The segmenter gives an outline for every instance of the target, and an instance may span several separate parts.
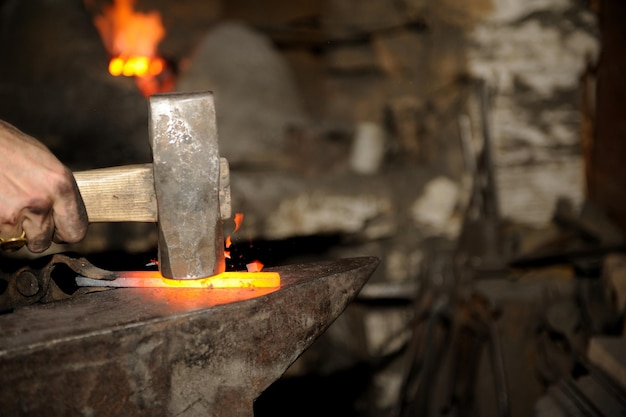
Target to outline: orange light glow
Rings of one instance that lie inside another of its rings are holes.
[[[98,30],[105,46],[112,58],[109,64],[109,72],[115,76],[132,76],[137,77],[137,85],[145,96],[159,91],[159,86],[155,78],[165,70],[165,61],[157,56],[157,46],[166,34],[159,12],[140,13],[133,10],[134,0],[114,0],[112,5],[104,8],[103,14],[94,17],[94,24]]]
[[[138,289],[151,305],[158,305],[159,311],[165,314],[169,314],[186,313],[191,311],[205,309],[211,307],[248,300],[267,295],[279,290],[281,288],[263,288],[215,289],[208,291],[200,289],[186,288],[181,288],[174,291],[168,288],[145,288]]]
[[[216,288],[273,288],[280,287],[280,275],[276,272],[225,272],[211,277],[196,279],[185,279],[181,280],[165,278],[157,271],[125,271],[119,273],[118,278],[107,283],[111,286],[122,287],[147,288],[204,288],[209,289]]]

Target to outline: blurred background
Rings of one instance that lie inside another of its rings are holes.
[[[228,269],[241,269],[254,258],[269,266],[365,255],[379,257],[382,262],[357,299],[318,341],[256,402],[256,415],[401,416],[610,415],[625,408],[623,334],[626,282],[623,235],[626,230],[625,93],[626,6],[616,0],[301,0],[183,0],[0,0],[0,117],[44,142],[73,171],[151,161],[148,133],[148,96],[167,92],[214,91],[220,152],[230,162],[233,211],[245,215],[240,228],[234,235]],[[77,251],[103,268],[144,265],[155,256],[157,232],[154,224],[91,224],[87,238],[78,245],[54,245],[48,252]],[[226,235],[235,227],[226,221]]]

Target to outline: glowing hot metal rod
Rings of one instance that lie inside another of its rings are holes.
[[[77,286],[102,287],[149,288],[203,288],[207,289],[220,288],[276,288],[280,287],[280,275],[276,272],[225,272],[211,277],[195,279],[180,280],[165,278],[155,271],[123,271],[116,273],[117,277],[113,280],[103,280],[77,276],[76,281]]]

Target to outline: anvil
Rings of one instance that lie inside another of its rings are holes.
[[[281,287],[248,289],[122,288],[91,293],[52,303],[30,305],[0,316],[0,408],[2,416],[111,416],[252,417],[254,400],[286,371],[291,364],[321,335],[355,298],[380,261],[373,256],[345,259],[283,266],[269,269],[281,274]]]
[[[354,299],[379,264],[379,258],[363,257],[271,268],[267,271],[281,274],[280,287],[227,289],[187,288],[120,288],[103,290],[84,288],[80,295],[53,302],[29,304],[29,299],[42,300],[57,262],[96,278],[110,279],[109,273],[82,260],[55,254],[39,275],[30,270],[18,271],[4,295],[20,295],[21,307],[0,317],[0,409],[3,416],[77,415],[82,416],[188,416],[240,417],[253,415],[253,401],[273,382],[320,336]],[[161,275],[191,282],[224,271],[223,220],[231,215],[228,165],[218,152],[213,97],[208,93],[158,95],[150,98],[150,134],[154,161],[149,165],[109,168],[75,174],[91,221],[157,221],[159,229],[159,264]]]

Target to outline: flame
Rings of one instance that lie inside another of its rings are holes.
[[[140,90],[146,96],[163,90],[156,77],[163,72],[166,67],[166,62],[157,55],[157,46],[165,35],[165,30],[159,13],[154,11],[146,13],[137,12],[133,10],[134,0],[114,0],[111,6],[105,7],[102,15],[97,15],[94,19],[94,24],[99,32],[105,47],[112,57],[109,66],[109,72],[115,76],[134,76]]]
[[[150,58],[143,56],[132,56],[128,57],[119,56],[112,58],[109,64],[109,71],[111,75],[118,76],[122,75],[127,76],[145,76],[156,77],[162,72],[165,66],[164,60],[160,58]]]
[[[257,260],[256,260],[246,264],[246,267],[249,272],[260,272],[264,266],[264,264]],[[240,228],[244,217],[243,213],[236,213],[234,217],[235,228],[233,232],[234,234]],[[231,237],[227,236],[225,240],[225,248],[228,249],[232,244]],[[225,250],[225,258],[231,259],[231,255],[230,251]]]
[[[233,233],[237,231],[240,227],[242,223],[244,217],[243,213],[236,213],[234,217],[235,227],[235,231],[234,229]]]

